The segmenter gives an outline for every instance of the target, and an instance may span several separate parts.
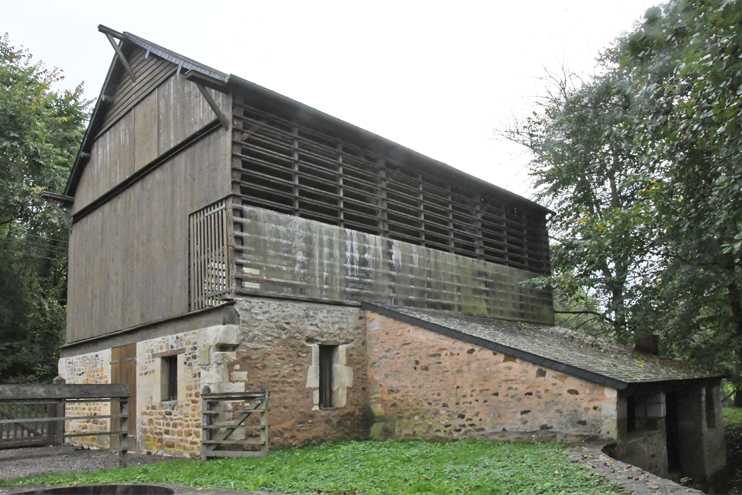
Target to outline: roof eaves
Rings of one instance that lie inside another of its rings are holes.
[[[147,51],[173,63],[180,67],[198,72],[223,82],[226,83],[230,78],[229,74],[224,73],[181,55],[175,52],[155,44],[128,32],[123,32],[126,39],[134,43]]]
[[[470,343],[497,352],[505,354],[540,365],[583,379],[619,390],[625,390],[629,384],[604,375],[546,358],[518,349],[510,347],[477,337],[440,325],[420,319],[398,312],[386,307],[367,302],[362,302],[363,308],[397,320],[417,326],[461,341]]]

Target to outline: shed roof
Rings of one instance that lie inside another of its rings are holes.
[[[382,306],[363,302],[364,308],[398,320],[518,358],[618,389],[625,389],[631,384],[657,383],[710,378],[721,378],[723,374],[699,368],[686,362],[636,351],[632,348],[581,334],[571,330],[555,326],[542,326],[526,323],[469,316],[438,310]]]
[[[375,134],[256,84],[234,75],[221,72],[128,32],[119,33],[104,26],[99,26],[102,30],[115,34],[121,41],[122,47],[126,49],[126,43],[142,48],[150,54],[169,61],[181,70],[198,72],[228,86],[253,92],[259,96],[264,103],[286,106],[296,109],[296,114],[304,119],[323,124],[341,134],[346,138],[351,137],[381,146],[394,151],[396,155],[409,157],[413,159],[423,161],[437,173],[469,181],[494,191],[504,199],[508,198],[535,210],[550,213],[549,209],[535,202],[461,171],[444,163],[426,156]],[[118,56],[114,54],[110,68],[91,118],[65,190],[65,195],[74,196],[81,176],[87,162],[92,143],[91,137],[96,135],[105,113],[105,109],[101,107],[100,102],[108,87],[116,83],[112,79]]]

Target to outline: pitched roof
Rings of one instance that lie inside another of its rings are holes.
[[[122,48],[135,46],[147,51],[148,56],[153,55],[168,61],[177,66],[178,70],[195,71],[226,85],[248,91],[258,95],[263,103],[273,104],[296,109],[296,115],[314,122],[320,122],[340,133],[395,150],[395,154],[402,156],[406,155],[414,159],[422,160],[428,165],[434,168],[437,173],[451,174],[458,179],[467,179],[487,188],[495,190],[503,197],[509,198],[536,210],[551,214],[549,209],[529,199],[523,197],[459,170],[446,164],[415,151],[287,97],[234,75],[221,72],[128,32],[120,33],[104,26],[99,26],[99,30],[114,34],[121,42]],[[105,115],[105,109],[100,104],[108,88],[114,85],[113,77],[118,58],[114,55],[109,70],[89,123],[65,190],[65,195],[74,196],[79,181],[88,159],[93,139],[97,132]]]
[[[444,311],[412,308],[382,306],[363,302],[364,308],[398,320],[518,358],[618,389],[625,389],[630,384],[652,383],[723,377],[723,374],[698,368],[686,362],[639,352],[628,347],[581,334],[571,330],[554,326],[549,327],[525,323],[468,316]]]

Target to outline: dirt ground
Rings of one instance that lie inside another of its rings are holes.
[[[94,450],[79,450],[72,446],[64,446],[36,447],[0,450],[0,479],[10,479],[54,472],[62,473],[84,471],[89,471],[119,467],[118,452]],[[132,466],[167,461],[175,458],[159,456],[127,454],[127,465]]]

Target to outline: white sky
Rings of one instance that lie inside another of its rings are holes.
[[[592,73],[596,54],[618,35],[630,29],[657,0],[541,0],[456,2],[426,1],[266,1],[184,0],[176,2],[142,1],[0,0],[0,34],[8,32],[12,46],[26,46],[36,59],[63,69],[68,87],[85,81],[86,97],[97,98],[114,52],[97,24],[132,33],[212,67],[249,80],[526,197],[532,197],[526,172],[528,154],[515,144],[494,140],[492,130],[531,112],[543,85],[544,67],[557,68],[562,64],[577,72]]]

